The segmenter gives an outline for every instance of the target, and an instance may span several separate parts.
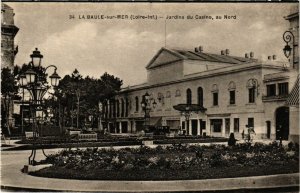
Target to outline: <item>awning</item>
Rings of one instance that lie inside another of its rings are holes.
[[[290,106],[298,106],[299,104],[299,76],[298,76],[295,84],[287,99],[286,104]]]
[[[189,111],[196,112],[200,111],[203,112],[207,110],[207,109],[202,106],[201,106],[197,104],[180,104],[173,106],[174,109],[180,111],[180,112]]]
[[[162,117],[150,117],[150,120],[149,125],[152,126],[161,126],[162,124]]]

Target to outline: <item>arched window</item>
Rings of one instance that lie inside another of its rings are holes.
[[[124,111],[125,107],[124,109],[125,105],[124,107],[124,101],[125,100],[121,99],[121,117],[124,117]]]
[[[119,102],[118,98],[116,101],[116,107],[117,105],[116,110],[117,117],[119,117],[120,116],[119,111],[120,107]]]
[[[127,97],[125,100],[125,117],[128,117],[129,101]]]
[[[232,105],[236,103],[235,100],[236,96],[235,95],[236,86],[234,82],[232,81],[231,81],[228,86],[229,94],[229,104]]]
[[[181,96],[180,90],[176,90],[175,97],[177,97]]]
[[[171,93],[172,92],[168,91],[166,93],[166,98],[170,98],[171,97]]]
[[[255,103],[255,100],[256,90],[258,87],[258,83],[256,79],[249,79],[247,83],[248,93],[249,98],[247,99],[249,99],[248,102],[251,103]]]
[[[192,93],[191,89],[187,89],[186,94],[187,99],[186,97],[187,100],[187,104],[192,104]]]
[[[197,92],[198,96],[198,105],[203,106],[203,91],[202,87],[198,87],[198,94]]]
[[[113,107],[112,105],[113,112],[113,116],[115,119],[116,115],[116,103],[115,99],[112,100],[112,103]]]
[[[136,105],[135,103],[136,111],[137,113],[139,110],[139,100],[137,96],[135,97],[135,101]]]

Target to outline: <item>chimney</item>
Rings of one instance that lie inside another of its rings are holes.
[[[229,49],[226,49],[225,51],[226,55],[229,55],[230,51],[229,53]]]
[[[196,46],[195,48],[195,52],[199,52],[198,48]]]
[[[254,58],[254,52],[250,52],[250,58]]]
[[[268,56],[268,60],[271,60],[273,58],[270,56]]]
[[[221,50],[221,55],[224,55],[224,50]]]
[[[245,53],[245,58],[249,58],[248,53]]]
[[[276,55],[273,55],[273,60],[276,60]]]
[[[203,47],[201,46],[199,46],[199,52],[203,52]]]

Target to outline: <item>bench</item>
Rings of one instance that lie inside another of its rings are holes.
[[[33,138],[33,132],[25,132],[25,135],[26,139]]]

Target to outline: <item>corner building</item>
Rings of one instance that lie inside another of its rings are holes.
[[[203,52],[203,47],[198,47],[192,50],[161,48],[146,67],[148,75],[146,83],[125,88],[113,99],[104,104],[103,113],[104,128],[113,133],[135,133],[144,129],[146,118],[141,103],[146,92],[150,95],[150,119],[147,125],[154,126],[169,126],[172,132],[177,133],[182,130],[187,135],[203,135],[228,137],[230,133],[234,133],[236,138],[241,138],[246,125],[254,128],[257,139],[275,139],[287,134],[284,139],[288,139],[290,129],[288,124],[289,116],[285,109],[279,111],[278,108],[286,106],[285,102],[297,78],[298,73],[295,66],[285,67],[287,63],[282,63],[276,60],[276,56],[269,57],[268,61],[260,61],[254,58],[254,53],[245,54],[245,57],[231,56],[228,49],[221,51],[220,55]],[[205,110],[192,113],[188,121],[184,115],[172,107],[180,104],[194,104]],[[268,86],[270,82],[275,84],[276,91],[272,90],[273,86]],[[280,123],[281,129],[287,132],[277,132]],[[157,107],[151,107],[155,100]],[[275,77],[279,75],[279,79]]]
[[[19,28],[14,25],[14,12],[12,8],[7,5],[3,3],[1,3],[1,68],[7,67],[13,70],[15,57],[18,52],[18,48],[19,47],[14,44],[14,39],[16,35],[19,30]]]

